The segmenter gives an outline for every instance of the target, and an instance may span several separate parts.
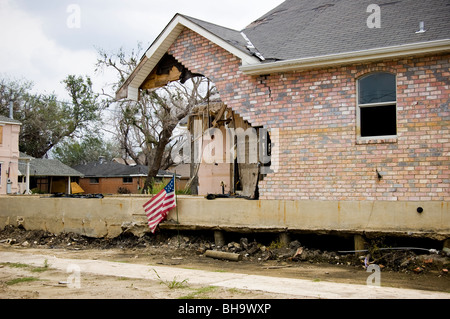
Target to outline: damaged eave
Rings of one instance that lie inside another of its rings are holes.
[[[357,51],[348,52],[319,56],[272,62],[262,63],[258,63],[250,65],[241,65],[240,70],[247,75],[257,75],[268,74],[277,72],[298,71],[316,68],[340,65],[361,62],[365,62],[391,58],[395,58],[414,55],[422,55],[431,53],[450,52],[450,39],[439,40],[379,48]]]
[[[138,87],[135,87],[131,86],[132,81],[134,80],[136,76],[141,70],[147,62],[148,58],[144,55],[141,60],[137,66],[126,80],[122,85],[116,92],[116,99],[119,99],[118,100],[127,98],[133,94],[129,94],[129,89],[138,91]],[[137,98],[134,99],[137,100]]]
[[[137,66],[123,84],[116,92],[116,98],[119,99],[129,98],[128,99],[139,100],[139,91],[144,83],[171,46],[185,27],[193,31],[224,49],[242,60],[242,65],[257,64],[260,60],[254,56],[239,49],[228,42],[197,24],[180,14],[176,14],[173,18],[151,45]]]

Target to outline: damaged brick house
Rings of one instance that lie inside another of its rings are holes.
[[[265,175],[258,185],[261,199],[372,200],[449,200],[449,93],[450,22],[448,2],[438,0],[430,2],[403,1],[380,4],[381,28],[369,28],[367,8],[371,1],[329,1],[286,1],[242,30],[237,31],[179,14],[174,17],[149,48],[136,69],[117,93],[118,97],[139,98],[139,91],[161,86],[170,81],[201,75],[208,77],[217,87],[222,101],[252,127],[265,127],[278,142],[278,154],[271,159],[277,170]]]
[[[450,89],[450,8],[446,0],[423,1],[403,0],[378,3],[372,11],[374,1],[332,0],[299,1],[287,0],[240,31],[234,30],[177,13],[147,50],[138,66],[116,93],[118,98],[139,99],[140,91],[156,88],[170,82],[200,75],[208,78],[216,85],[222,102],[248,126],[265,129],[269,132],[271,153],[270,168],[262,173],[260,164],[257,182],[260,202],[283,200],[294,209],[306,202],[319,201],[334,208],[317,216],[325,221],[316,228],[338,229],[330,220],[342,223],[340,203],[354,201],[359,205],[383,202],[382,212],[391,211],[390,221],[380,221],[380,229],[389,229],[393,218],[397,219],[410,202],[439,204],[430,225],[436,225],[448,237],[450,221],[449,217],[450,181],[449,158],[450,146],[449,111]],[[356,228],[370,221],[371,211],[369,205],[364,214],[353,214],[347,221]],[[424,229],[414,207],[414,229]],[[355,222],[361,215],[369,220]],[[226,117],[221,117],[222,124],[227,126]]]

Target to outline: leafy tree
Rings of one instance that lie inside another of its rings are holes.
[[[52,153],[54,157],[69,166],[74,166],[79,164],[83,164],[88,162],[97,161],[100,156],[103,156],[106,160],[110,161],[114,158],[121,156],[119,148],[116,144],[111,141],[105,141],[99,136],[92,134],[88,134],[83,137],[81,141],[71,138],[66,138],[52,149]]]
[[[87,77],[69,75],[63,82],[71,98],[71,102],[63,102],[58,100],[56,95],[52,94],[48,95],[33,93],[31,90],[33,86],[31,82],[23,81],[13,81],[6,79],[0,79],[0,114],[9,115],[9,103],[13,101],[14,113],[14,118],[22,122],[21,132],[19,138],[19,147],[21,151],[38,158],[43,157],[53,147],[66,137],[74,137],[79,136],[83,133],[94,123],[100,120],[101,104],[98,100],[98,94],[93,92],[91,79]]]

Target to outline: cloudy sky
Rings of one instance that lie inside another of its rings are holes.
[[[223,1],[199,0],[174,0],[168,1],[152,0],[5,0],[0,0],[0,76],[12,79],[26,79],[34,82],[34,90],[43,93],[56,93],[60,99],[68,99],[61,82],[68,74],[90,75],[94,82],[94,86],[97,90],[112,80],[108,74],[94,74],[98,48],[114,53],[121,47],[129,51],[137,46],[140,41],[146,49],[177,12],[238,30],[242,29],[250,23],[282,2],[282,0],[233,0]]]

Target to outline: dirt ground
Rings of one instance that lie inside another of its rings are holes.
[[[450,292],[449,258],[444,252],[432,253],[422,251],[381,249],[377,246],[369,250],[371,255],[357,256],[353,253],[346,253],[309,248],[295,239],[285,248],[275,240],[265,243],[250,239],[251,236],[237,238],[222,247],[215,247],[213,239],[202,235],[167,233],[138,237],[126,234],[114,239],[95,239],[73,234],[64,234],[56,235],[42,231],[28,231],[19,228],[7,227],[0,232],[0,251],[14,251],[55,256],[61,258],[84,259],[92,259],[149,265],[163,265],[188,269],[198,269],[216,272],[229,272],[346,283],[365,285],[369,274],[365,267],[370,263],[375,263],[381,267],[381,286],[446,292]],[[176,299],[180,298],[193,299],[283,299],[291,296],[263,292],[192,285],[180,278],[176,278],[171,282],[159,280],[148,280],[81,274],[80,286],[75,290],[68,285],[68,273],[52,269],[51,264],[39,267],[23,264],[13,264],[5,263],[0,260],[0,299],[147,299]],[[229,252],[241,255],[241,261],[229,261],[210,258],[205,256],[205,252],[210,249]]]

